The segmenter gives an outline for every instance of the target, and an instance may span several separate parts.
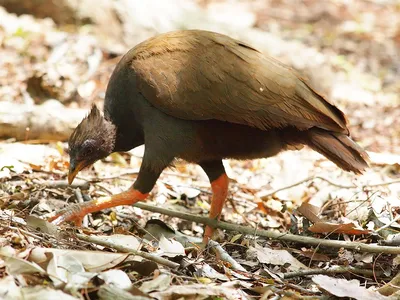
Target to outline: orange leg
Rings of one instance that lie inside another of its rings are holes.
[[[229,179],[225,173],[224,173],[216,179],[211,182],[212,192],[213,193],[211,203],[211,207],[209,215],[209,218],[220,220],[221,214],[228,192]],[[207,225],[204,232],[203,243],[206,244],[208,243],[209,239],[211,239],[214,230],[215,229]]]
[[[142,201],[146,199],[149,193],[144,194],[134,188],[130,188],[130,189],[124,192],[114,195],[110,197],[103,197],[98,199],[83,203],[71,205],[60,211],[55,216],[50,218],[49,221],[57,225],[64,222],[69,221],[74,222],[76,226],[81,226],[84,216],[90,213],[96,212],[104,209],[122,205],[132,205],[138,201]]]

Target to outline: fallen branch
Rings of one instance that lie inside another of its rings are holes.
[[[173,269],[177,269],[180,265],[176,263],[166,259],[144,252],[128,247],[116,244],[110,241],[106,241],[99,238],[95,236],[91,236],[83,234],[78,234],[77,232],[76,237],[81,240],[99,245],[117,250],[117,251],[125,253],[130,253],[134,255],[140,256],[144,258],[155,262],[162,265],[169,267]]]
[[[68,180],[33,180],[32,182],[33,184],[43,186],[47,188],[68,188],[66,187],[75,188],[79,188],[85,190],[89,189],[89,182],[84,180],[76,179],[75,179],[73,183],[70,186],[67,181]],[[9,181],[6,183],[15,186],[21,185],[28,184],[26,181],[20,180],[16,180],[18,181]]]
[[[389,227],[393,224],[400,220],[400,215],[397,215],[395,218],[388,223],[377,229],[375,232],[378,232]]]
[[[81,109],[74,109],[65,107],[56,101],[48,101],[41,105],[36,105],[20,104],[9,102],[2,102],[0,106],[0,139],[12,137],[18,140],[44,140],[63,141],[68,139],[73,130],[87,113],[87,110]]]
[[[248,272],[237,262],[222,248],[220,244],[212,240],[210,240],[208,244],[209,247],[216,252],[218,258],[225,262],[229,263],[232,267],[233,270],[239,270],[237,271]]]
[[[85,190],[89,189],[89,182],[82,180],[77,179],[79,180],[74,180],[74,182],[70,185],[69,185],[67,180],[48,180],[42,181],[34,180],[33,183],[44,186],[48,188],[68,188],[66,187],[75,188],[79,188]]]
[[[368,276],[377,276],[381,277],[385,273],[381,271],[376,271],[365,269],[361,269],[352,267],[348,266],[350,267],[334,267],[327,269],[316,269],[300,270],[295,272],[291,272],[283,274],[283,278],[285,279],[289,279],[297,277],[302,277],[312,275],[330,275],[347,273],[351,273],[359,275]]]
[[[265,230],[219,221],[196,215],[175,211],[173,211],[143,203],[137,203],[133,206],[149,211],[163,214],[198,223],[204,224],[216,228],[239,232],[245,234],[261,236],[269,239],[290,242],[300,243],[308,245],[329,247],[336,248],[344,248],[361,252],[395,254],[400,254],[400,247],[383,246],[367,244],[356,242],[346,241],[328,240],[305,236],[300,236],[287,233],[281,233],[274,231]]]

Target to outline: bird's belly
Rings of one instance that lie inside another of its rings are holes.
[[[265,131],[250,127],[226,122],[214,121],[204,121],[198,123],[195,129],[195,136],[192,140],[195,145],[191,145],[190,150],[188,150],[179,157],[189,161],[195,162],[227,158],[240,159],[249,159],[270,157],[275,155],[285,148],[286,144],[283,140],[278,130]]]

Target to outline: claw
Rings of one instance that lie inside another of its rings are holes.
[[[48,219],[48,221],[56,225],[58,225],[64,222],[72,221],[76,226],[81,227],[83,219],[87,214],[109,208],[121,205],[131,205],[146,198],[149,194],[144,194],[136,190],[132,189],[125,192],[115,195],[111,197],[104,197],[84,203],[76,204],[71,205],[57,212],[55,216]]]
[[[82,226],[84,216],[87,214],[84,209],[83,205],[78,204],[74,204],[57,212],[55,216],[49,218],[48,221],[55,225],[61,225],[59,224],[66,222],[71,221],[73,222],[75,226],[80,227]]]

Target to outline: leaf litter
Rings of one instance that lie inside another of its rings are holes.
[[[45,222],[27,218],[30,214],[41,218],[77,199],[76,189],[80,188],[83,200],[116,193],[129,187],[135,179],[141,160],[143,148],[111,156],[81,174],[79,184],[68,188],[65,176],[68,169],[68,158],[65,143],[29,142],[29,134],[25,142],[19,143],[8,139],[0,144],[0,229],[2,233],[0,241],[0,297],[8,299],[89,299],[117,294],[144,299],[220,299],[300,299],[304,296],[319,298],[329,295],[359,299],[398,299],[399,255],[384,253],[362,253],[352,250],[267,240],[251,235],[226,232],[216,237],[220,252],[199,248],[198,243],[204,231],[201,225],[133,207],[121,207],[92,214],[83,233],[106,241],[108,246],[82,240],[75,233],[77,229],[64,225],[59,228]],[[255,228],[275,230],[283,235],[287,232],[306,237],[379,245],[395,244],[399,226],[400,182],[400,149],[398,97],[399,86],[395,84],[400,72],[394,50],[398,44],[397,23],[389,20],[400,20],[398,7],[391,0],[384,6],[375,1],[360,2],[331,1],[322,6],[319,1],[304,1],[295,7],[279,0],[273,6],[263,1],[223,10],[226,14],[218,14],[222,7],[233,5],[226,1],[195,1],[217,22],[238,22],[237,26],[267,29],[284,38],[317,49],[324,66],[316,79],[306,70],[315,68],[311,61],[286,61],[310,77],[313,82],[348,114],[355,139],[368,149],[373,167],[361,176],[344,173],[319,155],[306,149],[299,152],[285,152],[273,158],[242,162],[224,161],[230,179],[230,197],[223,214],[223,221]],[[0,67],[0,100],[35,105],[55,98],[66,107],[88,107],[92,101],[101,102],[112,67],[112,54],[98,46],[96,37],[83,33],[72,34],[61,30],[52,21],[13,15],[0,8]],[[178,163],[176,168],[164,171],[150,197],[150,202],[156,205],[193,214],[206,216],[209,209],[210,191],[209,183],[199,167]],[[117,250],[119,246],[154,255],[145,257]],[[156,257],[166,259],[178,267],[173,268],[152,260]],[[232,268],[232,259],[244,270]],[[384,13],[388,18],[376,18]]]

